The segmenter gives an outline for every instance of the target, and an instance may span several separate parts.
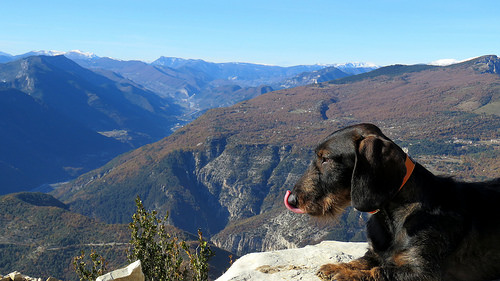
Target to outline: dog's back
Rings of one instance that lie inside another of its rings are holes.
[[[487,182],[469,183],[457,183],[458,191],[457,195],[459,196],[457,204],[459,214],[463,219],[464,225],[462,239],[458,243],[456,251],[446,260],[446,271],[444,280],[490,280],[500,277],[500,178]]]

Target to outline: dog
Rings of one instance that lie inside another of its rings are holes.
[[[313,161],[291,191],[287,191],[284,200],[286,207],[296,213],[304,213],[317,217],[335,217],[351,204],[358,211],[372,213],[367,223],[368,250],[364,256],[348,263],[322,265],[317,274],[323,280],[355,281],[360,280],[380,281],[435,280],[452,280],[477,281],[500,279],[500,178],[487,182],[468,183],[455,181],[451,178],[436,176],[410,158],[402,149],[382,133],[379,128],[371,124],[359,124],[336,131],[317,146]]]

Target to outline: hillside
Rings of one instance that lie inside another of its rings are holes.
[[[45,279],[50,276],[63,280],[77,280],[72,263],[72,258],[79,255],[82,249],[89,254],[92,248],[105,258],[108,263],[108,270],[116,269],[128,263],[126,258],[130,236],[130,231],[127,225],[123,224],[110,225],[69,211],[67,206],[48,194],[23,192],[11,194],[0,197],[0,248],[0,273],[7,273],[16,270],[28,275],[41,277]],[[210,260],[210,275],[212,279],[221,275],[229,266],[229,253],[212,245],[212,249],[217,255]],[[196,245],[197,236],[170,226],[166,229],[172,235],[187,242],[191,245]]]
[[[161,138],[169,134],[171,129],[178,121],[175,117],[181,114],[181,109],[167,99],[161,99],[155,94],[136,87],[134,85],[116,82],[82,67],[63,56],[33,56],[0,65],[0,79],[2,88],[11,88],[19,90],[65,115],[69,118],[81,123],[94,131],[111,134],[110,132],[125,131],[127,135],[122,140],[126,138],[131,145],[137,147]]]
[[[67,117],[20,91],[13,89],[0,89],[0,128],[2,135],[0,142],[0,183],[1,189],[0,194],[10,193],[45,183],[77,176],[82,173],[103,164],[108,160],[129,148],[128,146],[118,141],[104,136]]]
[[[69,211],[67,206],[51,196],[40,193],[16,193],[0,197],[0,222],[2,226],[0,233],[0,272],[7,273],[16,270],[31,276],[38,276],[46,278],[51,276],[64,280],[75,280],[76,276],[71,263],[71,259],[79,254],[82,249],[89,253],[91,249],[95,249],[110,261],[110,267],[116,267],[122,265],[126,260],[126,250],[129,237],[127,225],[109,225]]]
[[[500,100],[500,78],[497,71],[499,60],[496,56],[485,56],[464,63],[445,67],[391,65],[368,73],[323,83],[268,93],[230,107],[211,110],[193,122],[161,141],[143,147],[116,159],[101,168],[84,175],[53,193],[73,210],[111,222],[123,222],[132,212],[133,197],[138,193],[146,204],[164,213],[170,211],[172,224],[188,231],[201,227],[217,245],[240,254],[248,252],[292,247],[308,241],[317,241],[325,238],[341,240],[362,240],[365,216],[353,211],[346,212],[338,227],[314,222],[303,216],[290,216],[282,205],[282,197],[286,189],[291,188],[309,163],[313,146],[336,129],[359,122],[370,122],[378,124],[388,136],[404,147],[420,162],[438,174],[451,174],[458,178],[477,180],[498,177],[500,169],[499,163],[500,117],[497,104]],[[102,208],[104,202],[114,208]]]

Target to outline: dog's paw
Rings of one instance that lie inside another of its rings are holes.
[[[321,266],[318,272],[317,271],[317,276],[323,280],[334,281],[353,281],[376,280],[380,280],[379,268],[373,268],[370,270],[361,270],[357,269],[350,264],[326,264]]]
[[[316,274],[320,279],[325,280],[334,280],[333,277],[338,269],[338,266],[334,264],[324,264],[326,265],[322,265],[319,270]]]
[[[338,280],[337,277],[342,272],[346,270],[348,270],[346,264],[324,264],[326,265],[322,265],[317,273],[317,276],[323,280],[329,280],[327,281],[334,280]]]

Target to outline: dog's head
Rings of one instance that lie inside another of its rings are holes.
[[[398,192],[406,173],[405,161],[406,155],[403,150],[384,135],[377,126],[369,124],[360,124],[336,131],[315,148],[315,157],[305,173],[293,188],[292,192],[288,191],[284,200],[287,208],[297,213],[307,213],[314,216],[334,216],[342,211],[351,203],[358,211],[369,212],[379,209],[386,203]]]

